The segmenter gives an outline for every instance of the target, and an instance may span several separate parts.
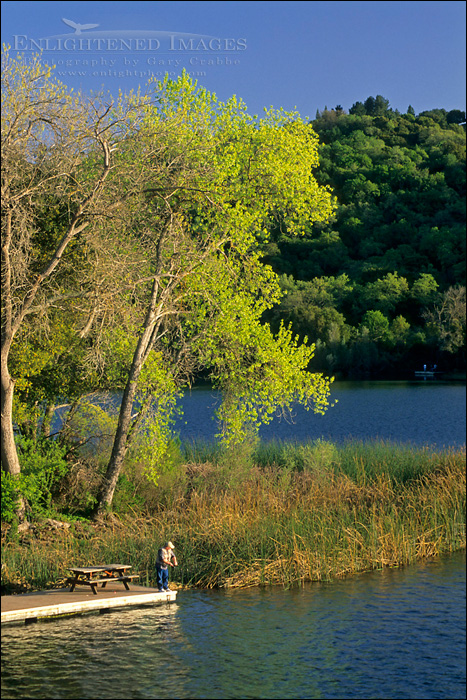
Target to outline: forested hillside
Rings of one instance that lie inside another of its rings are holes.
[[[379,96],[355,103],[347,114],[340,106],[318,112],[311,125],[320,138],[318,183],[332,187],[338,203],[336,215],[330,223],[310,227],[305,237],[300,239],[289,237],[286,230],[276,230],[266,249],[266,260],[280,276],[287,297],[267,317],[276,328],[281,320],[292,323],[294,330],[318,344],[312,368],[343,376],[385,375],[411,372],[425,364],[437,364],[442,370],[464,370],[465,363],[465,114],[459,110],[436,109],[416,115],[411,106],[405,115],[391,109],[388,100]]]

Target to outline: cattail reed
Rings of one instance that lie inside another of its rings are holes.
[[[243,450],[238,458],[206,446],[191,446],[182,465],[162,475],[158,486],[146,490],[141,508],[111,516],[98,526],[82,520],[49,536],[38,524],[36,533],[4,534],[2,576],[4,591],[16,583],[30,589],[64,585],[68,566],[98,564],[117,560],[130,563],[144,585],[154,586],[156,552],[161,543],[170,538],[176,545],[179,567],[171,572],[174,585],[206,588],[280,585],[290,587],[313,581],[327,580],[369,570],[407,565],[423,558],[449,553],[465,547],[465,450],[438,451],[397,446],[386,443],[351,443],[340,448],[321,440],[310,444],[268,443]]]

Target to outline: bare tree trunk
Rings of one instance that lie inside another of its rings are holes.
[[[21,471],[14,436],[12,415],[13,409],[14,382],[9,373],[7,363],[2,358],[1,367],[1,457],[2,469],[14,477],[18,477]],[[24,500],[20,498],[17,506],[16,513],[20,521],[24,521],[25,515],[25,507]]]
[[[151,303],[146,316],[143,332],[138,342],[133,358],[127,382],[124,391],[120,408],[118,424],[111,455],[107,468],[98,496],[98,500],[91,517],[96,518],[110,508],[120,472],[129,444],[129,438],[131,433],[133,405],[142,368],[154,343],[154,338],[160,325],[157,321],[156,302],[158,287],[157,280],[154,280],[151,298]]]
[[[131,372],[133,378],[128,380],[123,395],[119,415],[118,424],[111,455],[107,468],[99,493],[97,503],[94,509],[92,517],[95,518],[102,514],[106,509],[110,508],[120,472],[128,447],[128,437],[130,432],[132,411],[137,385],[137,380],[141,371],[142,364],[137,368],[134,359]]]
[[[170,314],[169,307],[169,299],[178,283],[196,268],[209,253],[211,249],[207,249],[193,260],[191,264],[181,273],[175,273],[176,260],[170,271],[172,280],[166,287],[160,288],[158,275],[161,271],[161,252],[164,238],[161,234],[158,245],[156,269],[158,273],[153,280],[148,310],[144,321],[143,330],[134,353],[132,363],[123,395],[120,410],[118,424],[111,455],[105,476],[102,483],[92,517],[96,518],[110,508],[118,479],[133,431],[132,415],[133,405],[141,372],[146,360],[158,337],[163,334],[163,319]],[[216,243],[216,248],[221,247],[225,241]]]
[[[51,424],[55,410],[55,403],[49,403],[46,408],[42,424],[41,430],[41,434],[45,437],[50,437],[50,432]]]
[[[12,221],[11,210],[6,215],[5,231],[2,235],[2,246],[1,250],[2,264],[2,289],[5,293],[2,310],[1,358],[0,362],[1,376],[1,464],[4,471],[14,476],[20,474],[20,466],[14,439],[13,423],[12,419],[13,409],[14,381],[9,372],[8,361],[11,344],[12,330],[11,278],[12,274],[10,260],[10,249],[12,233]]]
[[[20,467],[15,444],[12,416],[14,388],[14,382],[8,371],[8,367],[2,364],[1,379],[1,452],[2,468],[14,477],[20,473]]]

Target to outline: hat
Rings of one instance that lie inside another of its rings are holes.
[[[174,546],[172,542],[170,541],[166,543],[166,548],[174,549]]]

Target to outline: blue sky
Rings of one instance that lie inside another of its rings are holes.
[[[296,109],[304,116],[314,118],[317,109],[331,108],[340,103],[347,111],[356,101],[380,94],[389,99],[391,106],[405,112],[410,103],[417,113],[431,108],[465,109],[465,46],[466,4],[462,1],[395,1],[245,2],[220,2],[36,1],[32,2],[7,0],[2,3],[2,42],[29,53],[33,42],[50,37],[44,57],[54,63],[62,81],[75,88],[94,90],[104,87],[115,94],[120,87],[125,91],[145,84],[149,75],[169,72],[175,77],[184,67],[205,87],[224,101],[234,94],[244,99],[251,114],[261,114],[264,107]],[[62,22],[62,17],[81,24],[97,24],[96,28],[83,29],[80,34]]]

